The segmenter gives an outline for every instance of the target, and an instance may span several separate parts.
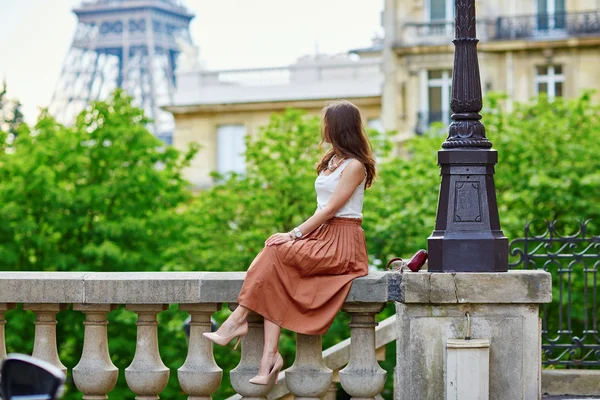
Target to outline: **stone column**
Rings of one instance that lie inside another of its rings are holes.
[[[15,305],[10,303],[0,303],[0,361],[4,360],[7,356],[5,340],[5,328],[6,320],[4,320],[4,314],[9,310],[16,307]]]
[[[135,356],[130,366],[126,368],[125,373],[126,380],[129,387],[136,395],[136,399],[141,400],[150,400],[159,399],[158,394],[163,391],[168,382],[170,371],[164,364],[160,357],[158,344],[157,319],[157,314],[167,308],[167,305],[153,304],[137,304],[133,305],[127,305],[126,309],[138,313],[137,330],[137,336]]]
[[[488,340],[490,344],[489,371],[489,400],[532,400],[541,398],[540,382],[541,378],[541,331],[539,315],[539,304],[550,302],[552,294],[550,273],[532,270],[495,273],[404,273],[400,287],[403,298],[396,303],[397,315],[397,353],[395,381],[395,400],[414,400],[445,399],[447,369],[447,344],[449,339],[464,339],[467,335],[474,339]],[[471,322],[470,336],[466,314],[468,311]]]
[[[319,400],[327,391],[331,383],[333,372],[325,366],[322,357],[322,337],[319,335],[309,335],[297,334],[296,343],[296,357],[293,365],[286,371],[285,378],[286,384],[290,392],[294,394],[297,400]]]
[[[56,320],[56,314],[61,310],[66,308],[66,305],[56,304],[24,304],[24,309],[33,311],[36,315],[35,326],[35,333],[34,346],[32,356],[50,363],[63,371],[66,376],[67,370],[59,358],[57,349],[56,330],[57,321]]]
[[[379,366],[376,359],[375,332],[376,323],[375,316],[385,307],[385,303],[346,303],[341,309],[350,314],[352,318],[350,323],[351,331],[351,353],[348,365],[339,372],[341,385],[346,392],[351,395],[353,399],[374,399],[383,389],[385,383],[387,372]]]
[[[207,400],[211,399],[211,395],[219,388],[222,378],[223,372],[216,363],[213,354],[212,343],[202,335],[202,333],[211,331],[211,315],[219,309],[218,304],[214,303],[207,304],[189,304],[181,305],[180,309],[187,311],[191,315],[189,344],[188,353],[185,363],[178,370],[178,377],[181,387],[189,395],[188,400]]]
[[[78,389],[84,394],[83,400],[101,400],[108,399],[107,394],[115,387],[118,377],[118,369],[111,361],[108,348],[107,331],[107,313],[116,308],[114,305],[100,305],[74,304],[73,309],[83,312],[86,316],[83,351],[80,361],[73,369],[73,376],[74,382]]]
[[[264,342],[264,324],[262,316],[252,312],[248,315],[249,331],[245,338],[242,339],[242,353],[240,363],[230,373],[230,378],[231,384],[235,391],[242,396],[243,400],[265,400],[272,389],[274,385],[263,386],[249,383],[249,379],[253,378],[258,373],[259,365],[262,355]]]

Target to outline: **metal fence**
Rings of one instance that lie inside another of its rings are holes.
[[[543,365],[562,365],[568,368],[577,367],[600,367],[600,339],[598,327],[599,311],[598,300],[598,274],[600,267],[600,236],[590,234],[592,224],[591,220],[584,220],[571,229],[557,221],[548,222],[532,221],[525,226],[524,237],[513,240],[510,245],[510,252],[513,262],[509,266],[514,269],[542,269],[551,273],[553,281],[553,300],[551,304],[544,305],[541,310],[542,326],[542,343]]]
[[[498,40],[533,39],[543,39],[547,37],[565,37],[587,35],[596,35],[600,33],[600,10],[592,10],[594,11],[577,12],[573,13],[562,12],[551,14],[540,14],[509,17],[499,17],[494,23],[490,21],[490,28],[495,29],[495,33],[491,35],[493,39]]]
[[[479,38],[482,42],[512,40],[535,40],[560,39],[569,37],[596,36],[600,33],[600,9],[580,12],[559,12],[551,14],[538,13],[540,14],[508,16],[499,16],[495,18],[478,18],[477,23],[477,30]],[[398,37],[402,39],[399,44],[403,46],[420,45],[447,45],[454,37],[455,20],[444,20],[440,21],[420,22],[408,22],[399,26]]]

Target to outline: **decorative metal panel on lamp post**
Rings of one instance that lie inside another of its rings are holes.
[[[485,134],[485,126],[481,123],[482,95],[477,50],[475,0],[456,0],[456,37],[453,41],[455,48],[451,106],[453,114],[448,136],[437,155],[442,177],[435,229],[429,240],[429,272],[503,272],[508,270],[508,240],[501,231],[493,175],[498,156]]]

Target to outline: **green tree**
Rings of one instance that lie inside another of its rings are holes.
[[[74,127],[66,128],[44,113],[33,128],[21,123],[13,143],[7,143],[8,132],[0,135],[0,262],[5,270],[112,271],[202,270],[223,271],[244,271],[272,233],[289,230],[311,215],[316,208],[314,188],[315,164],[323,152],[319,147],[319,120],[295,109],[273,115],[270,123],[247,141],[247,172],[243,175],[215,176],[218,184],[193,198],[181,173],[196,152],[196,146],[184,153],[163,145],[146,130],[144,112],[131,106],[131,98],[118,91],[108,101],[94,103],[79,116]],[[599,218],[600,158],[600,108],[586,93],[577,99],[548,101],[545,97],[527,104],[516,104],[513,112],[505,111],[503,96],[488,96],[484,119],[489,136],[499,153],[496,181],[502,228],[510,239],[520,236],[525,222],[534,218],[561,219]],[[392,146],[383,134],[369,133],[382,162],[378,166],[379,177],[365,195],[364,226],[372,265],[381,265],[393,256],[407,256],[426,245],[434,225],[439,187],[439,169],[435,162],[443,137],[432,133],[406,142],[407,158],[385,156]],[[159,315],[159,336],[162,358],[172,370],[170,383],[163,396],[167,399],[183,398],[174,370],[183,364],[188,349],[180,327],[185,314],[173,307]],[[112,360],[122,370],[131,362],[135,348],[135,315],[120,309],[109,314],[109,342]],[[76,364],[81,354],[83,324],[80,313],[64,312],[58,315],[61,359],[70,368]],[[33,332],[32,315],[19,309],[8,314],[7,343],[9,351],[31,351]],[[233,393],[228,384],[228,372],[237,364],[240,355],[227,348],[215,347],[215,358],[224,371],[224,383],[214,398],[225,398]],[[347,317],[341,312],[323,341],[326,348],[349,336]],[[288,366],[293,360],[294,336],[285,331],[280,345]],[[390,374],[385,397],[389,397],[395,353],[391,345],[385,366]],[[132,399],[122,375],[112,397]],[[229,314],[225,309],[214,316],[220,322]],[[389,306],[380,319],[394,311]],[[75,393],[69,393],[67,399],[79,398]]]
[[[6,82],[3,82],[2,88],[0,90],[0,130],[15,135],[19,127],[24,121],[24,116],[21,110],[22,104],[17,100],[8,98]]]
[[[506,96],[498,94],[487,95],[483,121],[489,137],[499,155],[495,178],[501,225],[506,236],[511,239],[522,236],[525,223],[534,219],[574,221],[589,217],[597,220],[600,215],[600,156],[600,106],[592,101],[591,93],[584,93],[578,98],[570,100],[558,98],[551,102],[544,96],[529,103],[515,103],[514,111],[508,112],[504,106]],[[440,182],[437,154],[445,137],[439,135],[436,127],[423,137],[417,137],[405,143],[410,157],[391,159],[379,167],[380,178],[365,199],[365,228],[372,258],[383,262],[395,255],[409,255],[420,248],[425,248],[434,226]]]
[[[187,221],[180,211],[193,198],[187,183],[182,177],[182,172],[196,152],[196,145],[184,154],[163,144],[146,130],[147,120],[142,111],[132,106],[130,97],[118,90],[107,101],[94,103],[81,113],[72,127],[61,126],[47,113],[43,112],[35,126],[21,125],[14,141],[7,144],[8,133],[2,133],[0,156],[0,265],[5,270],[86,271],[158,271],[164,265],[163,253],[186,239],[179,234]],[[112,359],[121,370],[131,363],[135,350],[135,315],[120,309],[110,314],[109,341]],[[185,315],[174,306],[160,316],[161,351],[166,364],[174,369],[184,362],[187,347],[181,327]],[[62,361],[70,368],[76,364],[81,354],[83,324],[81,313],[65,312],[59,314],[58,334]],[[33,329],[31,313],[15,310],[8,316],[7,343],[9,351],[31,352]],[[133,398],[121,375],[115,398]],[[180,391],[174,373],[172,380],[165,394],[166,398],[176,398]],[[77,398],[76,394],[68,393],[66,398]]]
[[[195,153],[195,148],[185,154],[164,145],[145,129],[147,121],[140,110],[131,106],[131,99],[122,92],[116,92],[108,101],[95,103],[78,116],[76,124],[72,127],[61,126],[49,115],[43,113],[34,128],[23,125],[9,151],[0,152],[0,191],[0,214],[3,222],[0,233],[0,266],[16,270],[29,270],[52,269],[61,271],[94,270],[111,271],[158,270],[162,267],[161,255],[171,244],[181,218],[175,209],[191,199],[188,184],[182,177],[181,172]]]

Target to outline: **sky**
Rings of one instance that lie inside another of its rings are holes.
[[[184,2],[196,15],[190,26],[192,38],[200,50],[200,56],[208,69],[225,69],[255,67],[281,66],[293,63],[297,58],[307,54],[345,52],[350,49],[370,46],[373,35],[382,34],[381,15],[384,0],[185,0]],[[21,101],[26,120],[32,123],[38,115],[38,108],[48,106],[59,76],[63,60],[68,51],[76,26],[76,17],[70,10],[79,4],[81,0],[0,0],[0,79],[5,79],[8,86],[8,95]]]

